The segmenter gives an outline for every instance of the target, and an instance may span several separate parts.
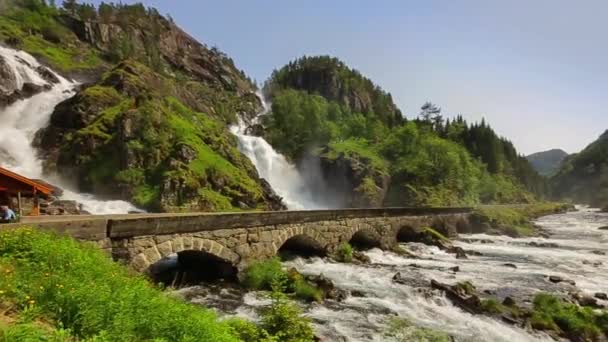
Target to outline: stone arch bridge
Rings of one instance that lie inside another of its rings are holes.
[[[50,217],[22,223],[69,234],[76,238],[95,242],[116,260],[124,261],[138,271],[147,271],[149,267],[167,256],[188,251],[199,251],[219,259],[240,269],[252,261],[274,257],[283,247],[290,245],[297,248],[313,248],[324,253],[335,251],[341,243],[346,242],[364,247],[391,248],[398,240],[398,236],[431,227],[449,236],[454,235],[459,231],[469,231],[471,208],[379,208],[375,209],[358,209],[274,212],[194,214],[156,214],[132,215]]]

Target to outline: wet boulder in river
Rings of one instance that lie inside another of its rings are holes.
[[[600,230],[608,230],[608,226],[603,226],[601,227],[597,228]]]
[[[563,278],[559,276],[553,275],[549,276],[547,279],[553,283],[563,283],[561,282],[567,283],[573,286],[577,285],[576,284],[575,281]]]
[[[594,294],[594,297],[601,300],[608,300],[608,295],[606,293],[598,292]]]

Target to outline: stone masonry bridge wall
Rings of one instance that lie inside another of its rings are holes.
[[[146,271],[152,264],[172,254],[184,251],[203,251],[241,268],[254,260],[266,259],[275,256],[285,242],[293,238],[312,242],[326,252],[333,252],[341,243],[362,240],[384,249],[391,248],[397,241],[400,230],[418,231],[429,226],[449,236],[455,235],[459,231],[466,231],[470,223],[469,217],[471,212],[470,208],[382,208],[378,209],[360,209],[214,214],[159,214],[98,217],[74,217],[66,222],[57,219],[47,222],[32,222],[26,224],[67,233],[79,239],[93,241],[112,255],[115,260],[124,261],[138,271]]]

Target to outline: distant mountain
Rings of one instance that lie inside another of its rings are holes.
[[[568,155],[568,153],[560,149],[553,149],[548,151],[538,152],[530,155],[526,157],[528,160],[537,171],[540,175],[550,176],[556,173],[559,168]]]
[[[567,199],[599,207],[608,204],[608,130],[595,141],[588,146],[581,152],[577,154],[569,156],[563,163],[559,170],[551,179],[551,184],[553,195],[558,198]]]

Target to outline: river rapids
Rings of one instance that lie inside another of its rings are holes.
[[[459,259],[434,247],[413,243],[403,244],[418,257],[410,258],[373,248],[364,253],[371,259],[371,264],[361,265],[339,263],[320,258],[300,258],[282,263],[287,268],[295,267],[300,273],[307,275],[323,275],[333,281],[337,287],[348,291],[350,295],[343,302],[326,301],[322,304],[301,304],[307,316],[312,319],[317,335],[328,341],[392,341],[385,334],[388,322],[394,317],[404,318],[416,325],[447,333],[455,341],[553,341],[551,337],[542,333],[525,330],[486,316],[470,314],[455,306],[439,292],[430,290],[430,279],[449,284],[470,280],[481,293],[491,294],[501,300],[508,295],[530,305],[535,292],[546,291],[564,295],[576,288],[571,285],[563,283],[553,284],[547,276],[556,276],[575,281],[577,290],[585,293],[608,292],[608,266],[604,253],[608,253],[608,231],[597,229],[608,224],[608,215],[583,208],[579,211],[542,217],[536,223],[549,234],[549,238],[513,238],[480,234],[462,235],[453,243],[476,255],[470,255],[468,259]],[[221,287],[212,292],[206,286],[195,286],[176,291],[195,304],[213,307],[222,315],[237,316],[258,320],[258,310],[270,302],[259,292],[239,293],[233,289]],[[395,283],[392,278],[399,271],[406,284]],[[457,273],[449,269],[455,266],[460,267]]]

